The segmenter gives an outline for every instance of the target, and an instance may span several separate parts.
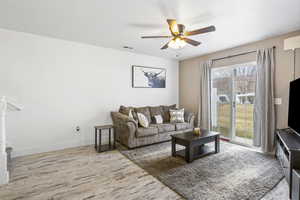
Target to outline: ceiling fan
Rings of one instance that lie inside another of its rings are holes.
[[[201,44],[200,42],[188,38],[185,36],[189,36],[201,34],[215,31],[216,30],[215,26],[209,26],[204,28],[198,29],[191,31],[185,31],[185,26],[182,24],[177,24],[176,20],[174,19],[167,19],[167,24],[168,22],[170,33],[171,31],[171,36],[144,36],[140,37],[143,39],[158,38],[172,38],[169,42],[162,47],[161,46],[162,51],[163,49],[167,49],[169,47],[176,49],[178,49],[184,47],[187,43],[194,46],[197,46]]]

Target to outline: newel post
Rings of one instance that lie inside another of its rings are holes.
[[[7,168],[7,163],[6,144],[6,133],[5,120],[7,108],[7,104],[5,96],[0,99],[0,122],[0,184],[3,184],[8,183],[9,179],[9,174]]]

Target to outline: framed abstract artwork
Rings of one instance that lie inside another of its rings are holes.
[[[133,65],[132,68],[132,87],[137,88],[166,88],[166,69],[162,68],[158,68],[148,67]]]

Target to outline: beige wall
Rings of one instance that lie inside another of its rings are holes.
[[[286,51],[283,50],[283,39],[300,34],[300,30],[298,31],[280,36],[271,38],[241,46],[213,53],[206,55],[180,61],[179,66],[179,101],[180,107],[183,107],[190,111],[197,112],[199,101],[200,79],[200,62],[207,60],[227,56],[268,47],[276,46],[276,58],[275,81],[275,96],[282,99],[282,105],[276,105],[277,127],[282,128],[287,127],[288,105],[289,85],[289,81],[293,79],[293,70],[294,62],[292,50]],[[230,58],[217,61],[213,64],[213,67],[225,66],[233,64],[243,63],[255,60],[257,54],[253,53],[247,55]],[[296,77],[300,77],[300,49],[296,49]]]

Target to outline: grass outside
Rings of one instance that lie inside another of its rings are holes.
[[[237,104],[236,115],[236,136],[244,138],[252,139],[253,137],[253,104]],[[231,119],[231,106],[228,104],[219,104],[218,109],[218,119],[217,121],[218,127],[213,127],[213,131],[214,130],[221,132],[226,138],[230,135]]]

